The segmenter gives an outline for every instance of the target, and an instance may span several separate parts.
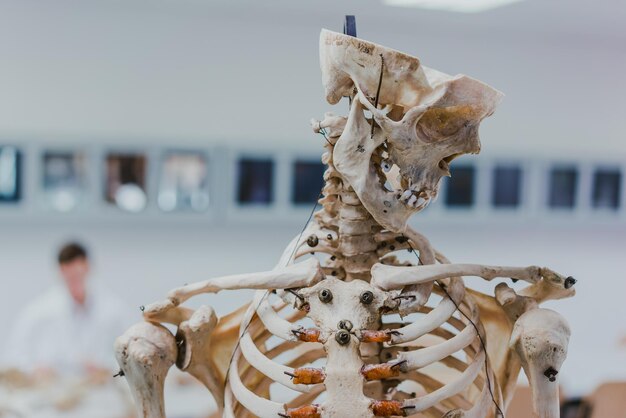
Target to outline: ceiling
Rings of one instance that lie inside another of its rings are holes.
[[[621,47],[626,39],[626,3],[622,0],[524,0],[484,12],[468,14],[423,9],[386,6],[381,0],[276,0],[260,2],[253,0],[114,0],[122,7],[154,7],[174,8],[181,12],[186,9],[205,10],[214,14],[219,12],[238,15],[242,19],[269,20],[281,20],[291,17],[294,25],[308,21],[326,20],[336,22],[338,17],[348,14],[357,14],[357,22],[377,23],[384,25],[392,24],[427,28],[436,32],[496,34],[506,33],[533,37],[558,36],[565,40],[574,38],[588,42],[610,42]]]

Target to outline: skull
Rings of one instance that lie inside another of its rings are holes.
[[[427,206],[437,195],[441,178],[450,175],[449,166],[452,160],[461,155],[480,152],[478,128],[481,121],[492,113],[502,96],[500,92],[478,81],[463,75],[453,77],[422,66],[418,59],[359,39],[323,30],[320,43],[323,80],[329,102],[335,103],[344,95],[352,98],[350,113],[346,125],[333,150],[333,160],[336,168],[353,189],[365,207],[380,224],[391,231],[403,232],[409,217]]]

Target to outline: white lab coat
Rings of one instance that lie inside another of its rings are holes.
[[[59,284],[29,303],[17,316],[6,344],[6,350],[2,366],[9,368],[17,368],[27,372],[40,367],[53,368],[62,375],[76,375],[84,372],[84,364],[89,363],[103,368],[116,369],[116,365],[113,352],[113,344],[116,337],[122,334],[129,325],[129,321],[132,317],[127,308],[115,295],[99,286],[91,284],[88,290],[85,305],[80,307],[72,300],[67,290]]]

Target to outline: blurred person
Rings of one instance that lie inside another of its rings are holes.
[[[73,375],[100,380],[116,367],[113,352],[113,340],[127,328],[128,316],[121,301],[109,291],[98,286],[89,279],[90,271],[90,263],[87,251],[83,246],[77,243],[68,243],[62,247],[58,254],[59,282],[46,292],[25,306],[17,316],[7,342],[7,349],[4,363],[7,368],[14,368],[42,379]]]

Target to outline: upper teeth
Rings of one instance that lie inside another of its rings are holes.
[[[408,206],[415,208],[417,208],[425,205],[428,201],[427,197],[424,192],[418,191],[412,189],[408,189],[399,194],[398,195],[398,199],[403,202]]]
[[[400,199],[403,201],[405,201],[411,197],[413,193],[413,191],[411,190],[405,190],[403,194],[402,194]]]

